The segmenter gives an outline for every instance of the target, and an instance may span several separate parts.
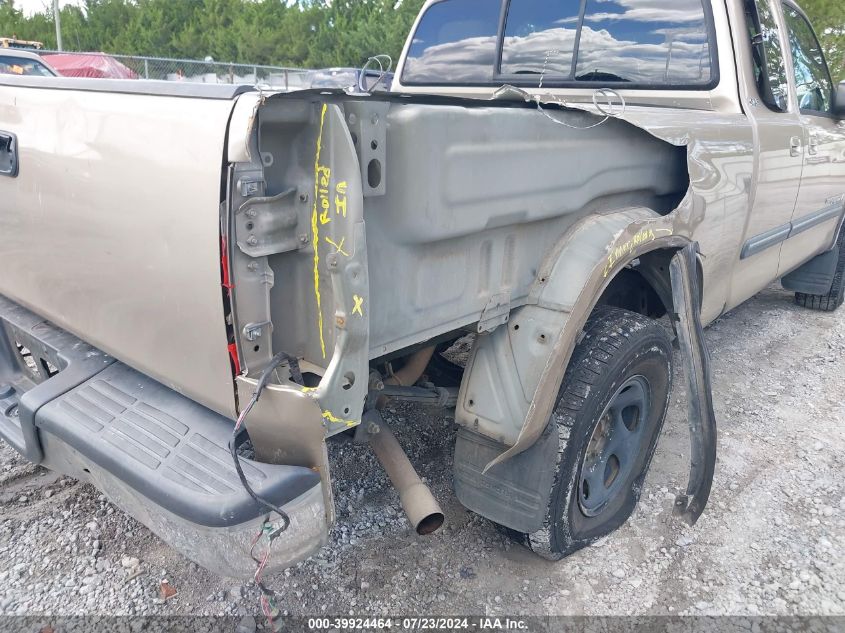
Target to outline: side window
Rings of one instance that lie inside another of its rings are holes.
[[[745,5],[747,21],[751,39],[755,78],[760,98],[772,111],[783,112],[788,111],[788,100],[789,90],[786,65],[779,34],[779,25],[769,0],[747,0]]]
[[[445,0],[431,6],[422,18],[411,43],[401,81],[406,84],[455,84],[492,83],[497,54],[497,44],[501,6],[501,2],[494,0]]]
[[[712,76],[709,31],[702,0],[643,1],[623,0],[511,0],[509,8],[502,51],[501,73],[505,75],[538,75],[544,72],[551,79],[611,83],[632,83],[650,86],[702,86],[710,83]]]
[[[0,55],[0,74],[8,74],[30,76],[52,76],[52,73],[42,64],[37,61],[24,58],[20,58]]]
[[[830,113],[832,111],[834,90],[832,80],[820,45],[807,19],[796,9],[789,5],[784,5],[784,13],[788,30],[794,68],[798,101],[802,112]]]

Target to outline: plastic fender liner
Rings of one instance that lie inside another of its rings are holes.
[[[486,471],[528,449],[540,437],[547,426],[566,369],[583,327],[593,310],[598,299],[615,277],[635,259],[659,250],[677,250],[689,243],[687,226],[676,218],[664,218],[646,207],[632,207],[614,213],[589,216],[577,224],[564,235],[547,257],[538,274],[536,293],[531,299],[537,303],[520,309],[526,312],[544,311],[556,316],[558,322],[547,328],[546,341],[551,343],[540,360],[532,359],[532,364],[539,362],[539,371],[532,381],[524,414],[515,439],[505,443],[510,447],[486,465]],[[469,421],[472,426],[477,415],[470,417],[462,414],[463,402],[468,398],[469,384],[465,379],[455,416],[459,424]],[[510,320],[512,324],[520,318],[514,313]],[[524,352],[527,348],[510,346]],[[500,336],[508,336],[505,330]],[[498,331],[490,336],[497,337]]]
[[[704,340],[700,314],[701,308],[696,267],[697,243],[690,243],[674,255],[670,263],[675,328],[684,360],[688,397],[688,415],[691,445],[690,474],[686,494],[677,496],[673,512],[693,526],[703,512],[710,494],[715,468],[717,449],[717,428],[712,399],[710,358]]]

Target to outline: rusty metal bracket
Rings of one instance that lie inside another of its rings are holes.
[[[684,519],[689,525],[694,525],[703,513],[710,494],[715,468],[717,449],[717,428],[712,399],[710,357],[704,341],[703,330],[700,319],[700,292],[696,265],[697,243],[691,243],[679,251],[670,261],[670,272],[673,298],[674,322],[683,358],[688,392],[688,413],[691,445],[690,474],[686,494],[676,497],[673,514]]]

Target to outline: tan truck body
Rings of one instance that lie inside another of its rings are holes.
[[[531,447],[546,427],[573,348],[591,312],[633,269],[664,305],[673,302],[667,262],[680,248],[697,243],[702,322],[708,323],[768,285],[834,248],[845,210],[845,130],[840,115],[820,116],[801,111],[791,82],[787,111],[774,113],[762,103],[752,70],[753,56],[741,3],[709,2],[718,51],[717,82],[705,90],[614,89],[596,99],[596,89],[483,86],[416,86],[403,83],[404,54],[390,95],[314,90],[287,94],[152,82],[0,77],[0,131],[14,148],[15,174],[0,178],[0,294],[6,298],[10,357],[25,347],[44,368],[64,369],[46,344],[36,353],[39,326],[65,331],[129,373],[110,418],[120,422],[146,401],[129,387],[149,378],[162,388],[161,416],[195,403],[218,425],[238,417],[272,355],[283,350],[298,360],[305,384],[282,372],[267,388],[247,423],[259,462],[316,472],[318,483],[290,501],[295,531],[282,537],[277,565],[299,561],[322,543],[334,518],[325,440],[360,425],[371,386],[371,366],[470,331],[479,334],[457,397],[456,422],[500,446],[494,463],[504,463]],[[245,545],[255,522],[227,524],[225,538],[204,525],[195,539],[177,536],[192,522],[171,508],[158,513],[158,500],[78,447],[64,451],[58,405],[45,400],[31,414],[38,457],[49,466],[89,478],[188,555],[222,573],[249,574]],[[7,374],[18,395],[63,376]],[[145,444],[136,450],[154,456],[157,471],[174,470],[170,457]],[[80,381],[51,396],[57,402],[72,390],[101,388]],[[202,494],[237,481],[231,472]],[[234,544],[241,554],[219,558],[219,550]],[[609,99],[612,117],[598,110]]]

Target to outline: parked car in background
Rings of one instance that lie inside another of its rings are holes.
[[[33,41],[21,40],[14,37],[9,38],[5,37],[0,37],[0,48],[31,49],[39,50],[43,48],[43,44],[38,41]]]
[[[21,50],[8,50],[4,49],[0,51],[0,74],[27,76],[40,76],[49,77],[56,76],[59,74],[37,54]]]
[[[124,79],[139,79],[138,74],[116,59],[104,53],[57,53],[45,55],[45,58],[61,76],[70,77]]]

